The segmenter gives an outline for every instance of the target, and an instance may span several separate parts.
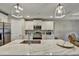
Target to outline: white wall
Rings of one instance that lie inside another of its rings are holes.
[[[54,22],[52,21],[46,21],[42,22],[42,30],[54,30]]]
[[[65,37],[67,33],[74,32],[78,33],[79,31],[79,20],[70,20],[72,21],[67,20],[65,21],[55,21],[55,37],[58,37],[64,39],[64,37]]]

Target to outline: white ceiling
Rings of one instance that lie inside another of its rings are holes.
[[[50,16],[54,16],[54,13],[57,6],[57,3],[20,3],[20,5],[22,5],[23,8],[24,10],[23,10],[23,15],[26,18],[27,16],[36,17],[36,18],[43,18],[43,17],[49,18]],[[77,16],[79,15],[79,3],[63,3],[62,5],[64,5],[64,7],[66,11],[66,16],[65,17],[70,17],[72,15],[72,16],[76,16],[76,15],[74,15],[74,13],[77,13]],[[3,10],[3,11],[8,13],[11,14],[11,11],[13,9],[13,5],[15,5],[15,3],[0,3],[0,10]],[[73,15],[72,14],[73,14]]]

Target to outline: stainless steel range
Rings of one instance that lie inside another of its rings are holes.
[[[33,35],[33,39],[42,39],[42,34],[43,33],[39,32],[36,31]]]
[[[35,25],[34,28],[33,39],[42,39],[41,27],[41,25]]]

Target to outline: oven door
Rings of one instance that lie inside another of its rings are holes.
[[[42,33],[40,32],[35,32],[33,35],[33,39],[42,39]]]

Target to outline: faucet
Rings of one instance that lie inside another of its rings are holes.
[[[31,44],[31,40],[29,38],[28,42],[29,46]]]

